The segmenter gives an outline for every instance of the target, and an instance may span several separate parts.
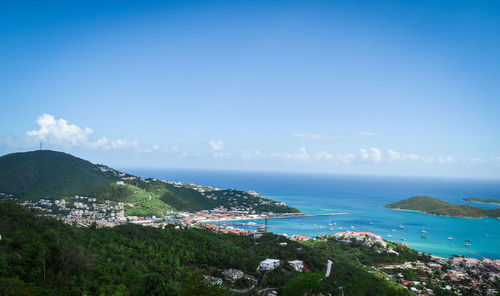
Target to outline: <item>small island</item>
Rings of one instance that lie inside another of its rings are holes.
[[[500,209],[485,209],[464,205],[456,205],[428,196],[415,196],[410,198],[393,203],[383,206],[385,208],[399,210],[415,211],[440,216],[456,217],[477,218],[489,217],[500,218]]]
[[[484,203],[489,204],[500,205],[500,200],[496,199],[481,199],[473,197],[468,197],[470,198],[466,198],[463,200],[467,202],[480,203]]]

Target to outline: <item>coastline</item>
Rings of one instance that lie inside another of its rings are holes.
[[[465,199],[464,200],[465,202],[474,203],[484,204],[495,205],[500,206],[500,203],[493,202],[477,201],[473,201]]]
[[[425,214],[433,216],[443,217],[456,218],[476,219],[491,218],[498,219],[494,217],[486,217],[488,216],[480,217],[475,217],[457,216],[441,215],[429,213],[417,210],[404,209],[398,208],[391,208],[383,206],[382,207],[382,208],[392,210],[400,211],[413,212]]]
[[[216,222],[233,221],[254,220],[263,220],[267,218],[268,220],[272,219],[276,219],[297,218],[308,217],[327,216],[348,215],[350,214],[348,213],[330,213],[326,214],[304,214],[284,215],[280,216],[262,217],[241,217],[225,219],[214,219],[200,220],[198,221],[203,223],[208,222]]]

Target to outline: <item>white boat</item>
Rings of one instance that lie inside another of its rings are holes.
[[[344,228],[340,227],[337,229],[341,230]]]
[[[391,238],[393,236],[390,234],[388,234],[387,237]]]
[[[371,225],[375,224],[371,221],[368,223]]]
[[[406,239],[405,238],[401,238],[401,241],[405,241]]]
[[[401,224],[400,226],[399,224],[399,228],[404,229],[405,227],[405,226]]]
[[[450,240],[453,240],[453,237],[450,236],[446,239]]]
[[[470,245],[470,240],[467,239],[465,245],[466,246],[470,246],[471,244]]]
[[[330,218],[328,226],[330,226],[330,227],[334,225],[331,223],[331,219]]]
[[[247,225],[254,226],[258,224],[256,223],[251,221],[247,223]]]
[[[421,238],[426,238],[426,236],[427,235],[423,234],[422,233]]]
[[[395,230],[397,229],[392,229],[393,232],[397,231]]]

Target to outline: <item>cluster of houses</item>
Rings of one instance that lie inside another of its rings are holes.
[[[257,267],[257,271],[267,271],[272,270],[279,266],[281,262],[279,259],[274,259],[268,258],[260,262],[259,266]],[[301,272],[304,270],[304,262],[300,260],[290,260],[292,261],[288,261],[288,264],[293,267],[296,271]]]
[[[96,198],[76,195],[67,200],[67,199],[50,200],[42,199],[36,202],[30,201],[24,201],[20,204],[26,208],[37,209],[47,214],[46,215],[61,219],[66,223],[71,224],[76,224],[80,226],[87,227],[95,222],[101,227],[112,227],[121,224],[126,223],[127,219],[124,214],[124,208],[123,203],[106,200],[104,204],[98,204]]]
[[[200,224],[203,228],[214,232],[221,233],[230,233],[240,235],[250,235],[256,233],[254,232],[242,229],[235,228],[233,227],[219,226],[212,224],[204,223],[200,223]]]
[[[481,295],[485,294],[490,295],[498,295],[498,291],[491,284],[500,279],[500,260],[493,260],[485,259],[481,260],[460,255],[454,255],[448,258],[431,255],[429,262],[407,262],[403,264],[385,266],[384,269],[413,269],[419,271],[420,275],[420,280],[414,280],[406,279],[402,272],[395,274],[396,280],[404,287],[408,289],[417,295],[434,295],[437,289],[445,290],[456,293],[460,295],[466,291],[469,293]]]

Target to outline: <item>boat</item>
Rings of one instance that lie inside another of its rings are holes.
[[[330,225],[330,227],[334,225],[331,223],[331,218],[328,225],[329,227]]]
[[[426,236],[427,235],[423,234],[422,233],[421,238],[426,238]]]
[[[422,233],[426,233],[426,230],[424,229],[420,232]]]
[[[395,230],[397,229],[392,229],[393,232],[397,231]]]
[[[402,224],[398,226],[400,227],[398,228],[404,229],[406,227]]]
[[[330,227],[330,230],[333,231],[335,229],[332,227]]]
[[[470,246],[471,244],[470,245],[470,240],[467,239],[465,245],[466,246]]]
[[[375,224],[371,221],[368,223],[371,225]]]
[[[344,228],[340,227],[337,229],[341,230]]]
[[[453,238],[454,237],[450,236],[446,239],[451,240],[453,240]]]
[[[388,234],[387,237],[391,238],[393,236],[390,234]]]
[[[401,241],[405,241],[406,239],[405,238],[401,238]]]
[[[266,226],[262,226],[262,225],[258,227],[258,231],[264,231],[265,233],[266,229]]]
[[[254,226],[258,224],[256,223],[251,221],[247,223],[247,225]]]
[[[335,223],[334,221],[334,225],[337,225],[336,221]]]

